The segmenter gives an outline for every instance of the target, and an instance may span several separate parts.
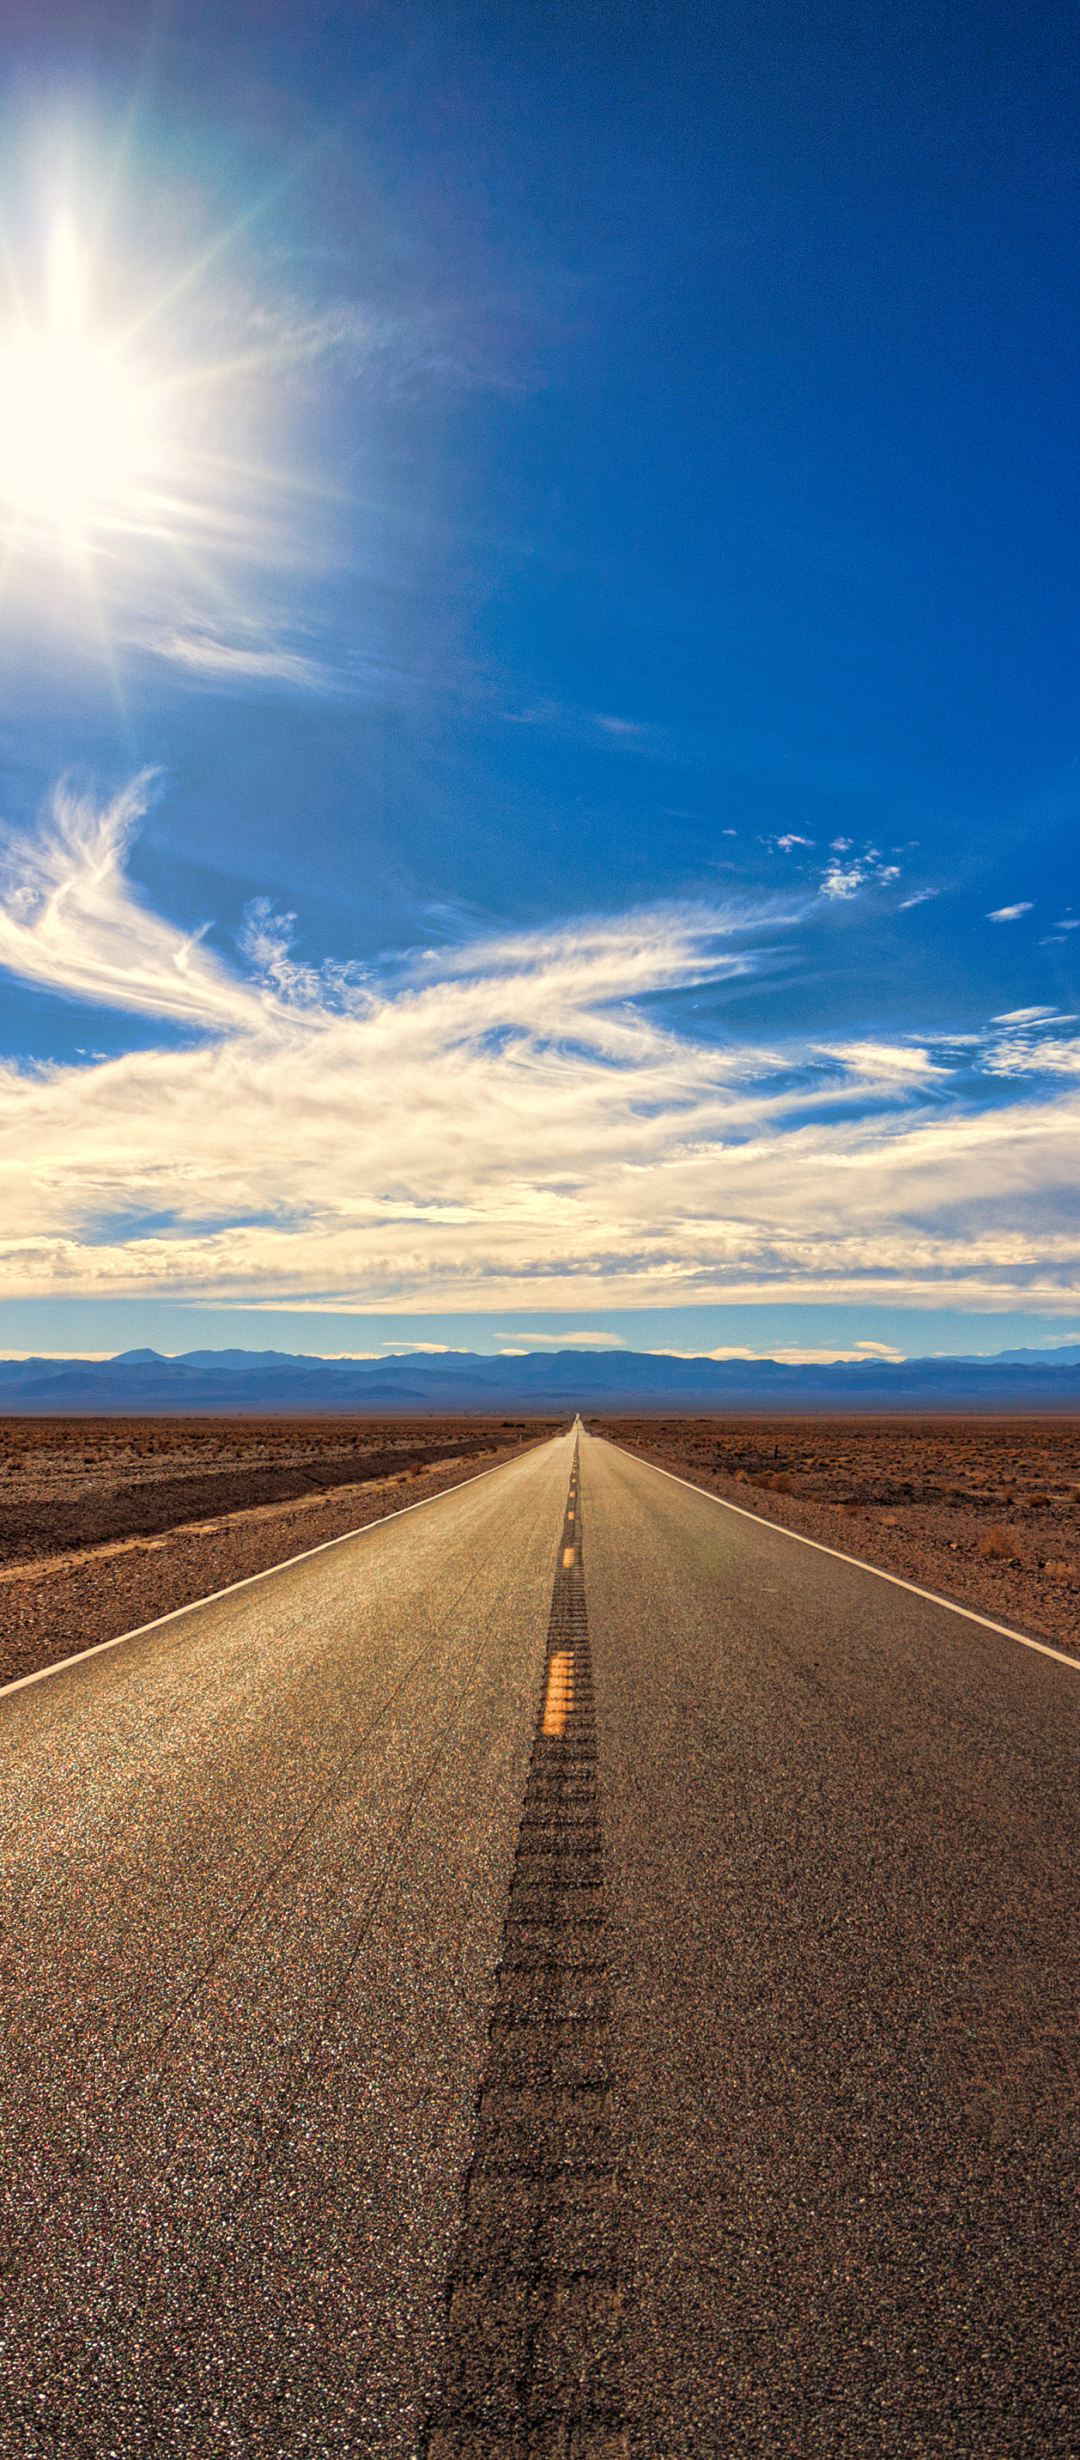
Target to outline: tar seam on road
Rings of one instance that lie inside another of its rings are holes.
[[[551,1604],[544,1688],[527,1783],[478,2107],[474,2157],[465,2183],[463,2227],[447,2284],[447,2330],[442,2383],[421,2442],[425,2460],[621,2460],[629,2453],[620,2397],[620,2347],[624,2296],[619,2264],[618,2183],[611,2125],[610,1993],[595,1721],[582,1561],[577,1447]]]
[[[1055,1649],[939,1594],[929,1591],[886,1570],[785,1526],[769,1520],[661,1467],[658,1463],[646,1460],[644,1465],[725,1510],[747,1519],[755,1525],[824,1553],[832,1558],[869,1574],[1037,1653],[1080,1672],[1080,1658]],[[637,1459],[642,1456],[627,1453],[628,1458]],[[613,1445],[612,1449],[625,1450],[623,1446]]]
[[[438,1493],[397,1509],[371,1522],[320,1543],[213,1592],[185,1604],[144,1624],[0,1686],[0,1699],[59,1674],[87,1660],[116,1649],[210,1605],[270,1578],[318,1555],[369,1534],[410,1513],[425,1509],[511,1464],[502,1461]]]

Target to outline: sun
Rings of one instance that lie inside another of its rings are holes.
[[[37,324],[20,317],[0,332],[0,503],[7,511],[7,529],[51,538],[57,544],[86,549],[96,532],[138,525],[145,506],[147,484],[156,455],[153,388],[130,359],[121,338],[93,330],[84,260],[70,220],[56,223],[49,258],[46,313]]]

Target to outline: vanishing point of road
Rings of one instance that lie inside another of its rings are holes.
[[[1080,1670],[725,1506],[576,1430],[443,1496],[1,1696],[3,2060],[0,2070],[0,2452],[5,2460],[132,2460],[246,2453],[440,2460],[699,2460],[704,2456],[1078,2455]]]

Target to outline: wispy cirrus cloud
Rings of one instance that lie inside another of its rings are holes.
[[[19,978],[72,995],[149,1015],[206,1026],[226,1027],[247,1011],[248,994],[195,935],[181,933],[140,902],[123,869],[127,847],[146,810],[155,774],[146,770],[104,805],[61,784],[53,795],[49,819],[38,834],[11,839],[0,862],[0,964]]]
[[[947,1045],[916,1037],[823,1045],[689,1040],[658,1019],[655,993],[759,970],[781,918],[776,908],[675,904],[463,939],[448,950],[409,952],[380,970],[300,964],[287,918],[254,901],[237,968],[153,911],[127,881],[123,857],[151,786],[143,777],[102,807],[61,789],[41,835],[11,844],[3,873],[0,963],[25,980],[192,1029],[186,1041],[81,1066],[4,1070],[0,1131],[0,1259],[8,1292],[148,1293],[365,1306],[651,1304],[734,1297],[956,1297],[978,1307],[1026,1299],[1074,1309],[1080,1276],[1073,1179],[1080,1106],[1080,1041],[1074,1017],[1025,1010]]]
[[[326,692],[339,688],[338,682],[320,662],[273,642],[232,641],[204,631],[171,628],[151,638],[148,645],[154,655],[201,680],[226,684],[260,682],[291,685],[306,691]]]

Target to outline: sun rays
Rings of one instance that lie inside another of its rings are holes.
[[[57,170],[58,197],[29,232],[20,216],[0,238],[4,280],[0,296],[0,611],[20,631],[76,632],[121,702],[120,670],[133,654],[170,659],[180,676],[229,683],[239,674],[312,688],[320,675],[269,613],[302,526],[314,537],[319,477],[291,424],[288,371],[319,350],[319,324],[259,281],[259,254],[248,245],[241,264],[229,263],[254,215],[226,216],[216,233],[190,228],[161,244],[162,197],[156,198],[156,246],[145,199],[118,179],[96,183],[110,204],[94,206],[94,182]],[[63,201],[65,189],[79,197],[79,211]]]
[[[149,481],[164,442],[155,425],[154,390],[117,337],[95,328],[86,260],[69,216],[57,218],[51,239],[44,315],[11,320],[0,338],[0,493],[10,545],[27,552],[43,545],[85,555],[102,531],[137,526],[146,516]]]

